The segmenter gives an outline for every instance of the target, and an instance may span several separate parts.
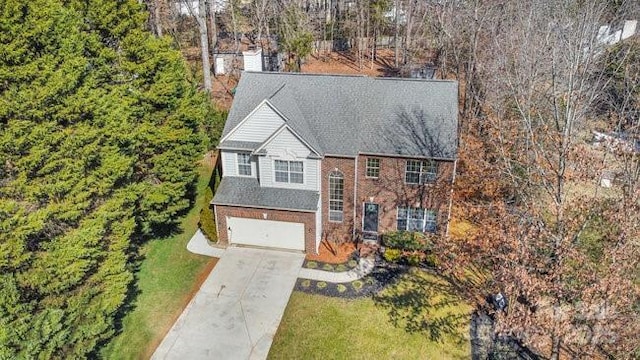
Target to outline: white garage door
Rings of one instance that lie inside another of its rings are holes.
[[[252,219],[228,217],[227,222],[229,229],[229,238],[231,244],[237,244],[299,250],[304,250],[304,235],[305,231],[303,223],[297,223],[256,219]]]

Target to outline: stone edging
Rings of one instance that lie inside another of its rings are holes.
[[[358,266],[358,260],[357,249],[350,255],[348,260],[342,263],[335,264],[314,260],[309,260],[305,259],[302,266],[305,269],[318,270],[330,272],[334,272],[339,273],[348,271],[354,269]],[[310,264],[316,264],[311,266]]]

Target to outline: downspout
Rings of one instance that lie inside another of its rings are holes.
[[[353,224],[352,237],[355,241],[356,237],[356,216],[357,212],[356,211],[357,197],[358,175],[358,156],[360,155],[356,155],[355,159],[354,176],[354,189],[353,210]],[[356,245],[357,247],[357,243],[356,241]]]
[[[454,189],[455,180],[457,168],[457,163],[458,159],[456,159],[455,161],[454,159],[453,172],[451,184],[450,197],[448,211],[447,220],[447,224],[445,234],[445,238],[448,238],[449,232],[449,228],[451,217],[452,205],[453,201]]]
[[[322,241],[323,229],[323,212],[322,191],[323,185],[322,181],[323,175],[323,163],[324,157],[318,161],[319,165],[318,173],[317,175],[319,199],[319,204],[318,208],[319,216],[320,221],[318,221],[318,215],[316,215],[316,228],[317,226],[316,233],[316,254],[319,254],[319,246]]]
[[[219,225],[217,210],[217,205],[213,205],[214,207],[214,220],[216,228],[216,234],[217,238],[216,241],[217,243],[220,238],[219,227]],[[212,205],[210,204],[206,205],[208,206]]]

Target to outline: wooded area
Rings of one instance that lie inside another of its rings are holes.
[[[205,94],[197,92],[181,54],[173,48],[169,39],[157,39],[145,30],[145,14],[136,2],[107,0],[62,2],[50,0],[24,2],[9,0],[0,4],[0,233],[0,358],[85,358],[117,331],[114,321],[127,303],[133,288],[136,248],[147,239],[172,232],[180,215],[192,205],[194,181],[197,175],[195,164],[215,136],[212,130],[222,120],[214,113]]]
[[[393,52],[390,75],[397,75],[412,67],[437,66],[437,78],[458,80],[460,146],[453,205],[453,221],[467,229],[437,240],[433,252],[440,272],[453,282],[467,301],[496,317],[497,333],[514,339],[544,358],[640,359],[640,36],[636,35],[614,44],[602,40],[601,26],[618,29],[625,20],[640,20],[640,3],[630,0],[594,2],[574,0],[509,1],[505,0],[314,0],[255,0],[33,1],[5,0],[0,8],[0,358],[81,357],[91,355],[115,334],[114,320],[126,307],[133,282],[137,246],[148,239],[172,232],[178,215],[191,206],[196,160],[217,141],[223,120],[197,85],[212,92],[212,59],[215,51],[239,52],[251,44],[286,54],[287,70],[302,71],[307,57],[339,51],[350,54],[360,70],[378,61],[381,46]],[[508,311],[496,311],[485,297],[500,292],[509,300]],[[613,188],[600,187],[604,173],[615,173]],[[613,137],[615,141],[594,142],[594,131]],[[192,75],[185,57],[198,62],[197,75]],[[194,48],[200,49],[199,60],[188,57]]]

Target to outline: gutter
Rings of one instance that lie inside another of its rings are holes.
[[[354,160],[354,189],[353,210],[353,222],[352,239],[356,240],[356,217],[357,213],[356,208],[357,208],[358,180],[358,156],[356,156]]]
[[[449,228],[450,224],[452,207],[454,191],[455,177],[456,179],[457,164],[458,160],[456,159],[454,162],[453,174],[451,183],[451,187],[449,203],[448,210],[447,219],[447,223],[445,233],[445,238],[448,238],[449,234]]]
[[[296,212],[315,213],[316,211],[317,210],[298,209],[286,208],[274,207],[255,205],[231,204],[233,203],[216,203],[210,202],[215,206],[227,206],[247,208],[252,208],[268,210],[278,210]]]

